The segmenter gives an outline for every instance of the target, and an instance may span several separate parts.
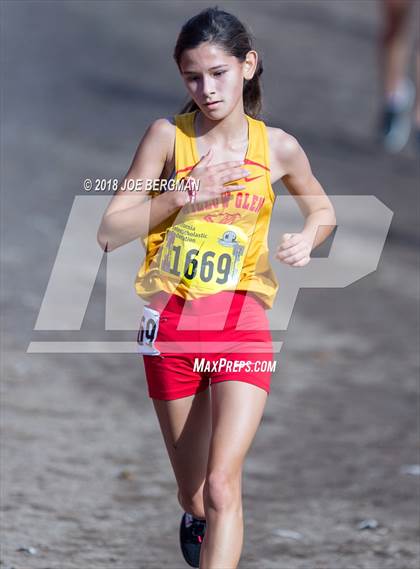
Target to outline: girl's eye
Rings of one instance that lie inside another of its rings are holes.
[[[196,81],[200,79],[198,76],[190,76],[189,78],[188,76],[188,81]],[[216,76],[219,76],[223,75],[226,71],[217,71],[219,72],[214,72],[215,77]]]

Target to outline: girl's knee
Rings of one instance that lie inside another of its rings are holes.
[[[241,508],[241,487],[240,480],[241,472],[233,474],[220,470],[215,470],[208,473],[204,488],[204,501],[205,507],[221,512],[228,510]]]

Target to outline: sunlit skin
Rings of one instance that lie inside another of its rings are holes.
[[[248,126],[244,111],[243,100],[243,87],[245,79],[251,79],[257,66],[258,56],[255,51],[248,52],[245,62],[241,62],[235,57],[226,53],[223,49],[214,44],[202,43],[197,47],[183,52],[180,62],[180,72],[189,95],[199,108],[196,127],[204,136],[213,153],[212,164],[225,162],[223,155],[223,149],[228,148],[232,149],[248,139]],[[207,102],[220,101],[214,108],[206,107]]]
[[[220,183],[221,172],[227,165],[225,154],[236,155],[246,146],[248,134],[243,102],[243,80],[252,78],[257,67],[258,53],[250,49],[243,63],[215,44],[203,43],[195,48],[183,52],[180,63],[180,72],[188,93],[200,109],[196,119],[197,142],[203,145],[203,158],[195,167],[200,170],[200,182],[216,177]],[[336,223],[333,207],[319,182],[312,172],[307,156],[296,139],[290,134],[279,128],[266,125],[270,155],[270,176],[272,185],[280,179],[291,195],[299,199],[299,206],[306,217],[302,232],[282,235],[274,256],[280,261],[294,267],[303,267],[309,263],[311,251],[328,237]],[[183,192],[167,192],[151,202],[152,208],[142,193],[125,194],[120,187],[108,205],[98,232],[98,241],[102,248],[108,252],[141,236],[147,236],[150,227],[154,227],[166,216],[182,208]],[[130,168],[122,182],[121,187],[128,180],[137,180],[145,178],[159,178],[164,169],[172,167],[168,156],[173,156],[175,128],[171,122],[162,118],[154,121],[140,143]],[[238,179],[242,176],[232,177],[232,171],[239,173],[243,166],[243,161],[230,162],[231,180]],[[213,198],[229,187],[218,190],[215,183],[208,183],[208,193]],[[207,101],[222,101],[215,108],[206,107]]]
[[[208,139],[210,146],[220,146],[220,142],[225,143],[231,140],[231,132],[238,132],[238,124],[243,125],[241,138],[247,138],[247,125],[244,119],[243,95],[243,88],[244,80],[252,78],[257,67],[258,55],[254,50],[248,52],[244,62],[240,62],[236,57],[228,54],[216,44],[203,43],[196,48],[184,51],[180,63],[180,71],[188,92],[191,97],[200,109],[199,117],[201,121],[198,126]],[[274,256],[281,262],[296,267],[303,267],[311,261],[310,254],[314,245],[313,236],[302,232],[282,235]],[[212,101],[222,101],[214,108],[208,108],[205,104]],[[205,159],[199,166],[204,166],[211,161]]]
[[[310,254],[312,249],[312,245],[306,237],[301,233],[295,233],[293,234],[284,234],[281,238],[281,242],[276,251],[275,257],[285,264],[288,264],[294,267],[302,267],[306,265],[310,262]]]
[[[200,569],[232,569],[238,566],[243,543],[243,514],[241,492],[241,482],[243,463],[248,449],[258,427],[266,400],[260,389],[247,395],[253,400],[243,418],[236,412],[235,417],[229,412],[233,405],[238,409],[246,409],[247,401],[245,397],[239,402],[241,383],[221,386],[226,389],[233,386],[237,391],[230,402],[228,391],[222,396],[228,402],[216,420],[216,431],[211,440],[208,463],[203,462],[203,483],[199,490],[195,487],[193,500],[183,500],[183,491],[178,495],[181,506],[198,517],[207,519],[207,528],[200,555]],[[243,63],[214,45],[202,44],[196,48],[184,52],[180,62],[180,69],[187,91],[200,110],[196,119],[196,135],[209,149],[189,174],[211,187],[211,177],[226,159],[223,153],[248,138],[248,127],[243,104],[243,92],[244,80],[253,78],[259,57],[255,51],[249,51]],[[290,192],[298,198],[300,207],[305,215],[305,226],[301,233],[282,234],[275,256],[281,262],[294,267],[303,267],[309,263],[311,250],[329,234],[328,230],[318,233],[318,226],[335,224],[335,217],[321,186],[313,175],[305,154],[295,139],[280,129],[267,127],[270,155],[271,179],[273,183],[281,178]],[[315,206],[313,199],[304,200],[307,195],[311,197],[324,194],[326,200]],[[220,101],[213,109],[205,104],[212,101]],[[192,468],[189,463],[181,467],[183,471]],[[213,390],[212,398],[218,393]],[[212,404],[217,408],[217,401]]]
[[[211,386],[211,397],[209,390],[190,396],[168,401],[153,399],[178,485],[178,499],[183,509],[198,517],[207,519],[207,530],[201,549],[200,569],[236,569],[241,555],[244,528],[241,483],[243,464],[262,417],[267,398],[265,390],[244,381],[222,381]],[[194,125],[197,150],[202,157],[188,174],[200,181],[199,201],[217,198],[224,192],[237,190],[244,187],[233,183],[243,178],[244,161],[239,159],[248,143],[248,127],[243,104],[243,80],[252,78],[257,67],[258,53],[249,50],[243,63],[214,45],[202,44],[197,47],[183,52],[180,63],[180,72],[188,93],[200,109]],[[276,253],[278,261],[294,267],[302,267],[309,263],[311,250],[325,240],[335,225],[334,210],[321,185],[313,174],[306,154],[293,136],[279,128],[266,126],[268,141],[271,185],[280,180],[297,202],[305,218],[302,232],[282,235]],[[98,242],[107,253],[135,239],[147,236],[150,229],[181,210],[187,202],[186,192],[165,192],[151,200],[141,192],[126,193],[119,188],[107,208],[98,232]],[[160,118],[151,124],[140,143],[132,163],[123,181],[156,178],[169,176],[175,166],[174,151],[177,130],[171,120]],[[205,106],[208,101],[221,101],[214,108]]]
[[[233,124],[237,126],[239,117],[243,117],[244,111],[242,94],[244,79],[250,80],[253,76],[257,65],[258,57],[256,51],[249,51],[244,62],[240,62],[235,56],[229,55],[221,48],[213,44],[203,43],[197,47],[183,52],[180,63],[180,70],[189,94],[204,115],[203,127],[211,128],[215,120],[218,124],[218,133],[222,136],[229,133],[229,127]],[[215,109],[208,109],[205,104],[212,101],[222,101]],[[241,120],[242,124],[246,125],[245,120]]]

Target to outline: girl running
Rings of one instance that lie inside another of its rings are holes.
[[[261,109],[260,78],[263,68],[248,31],[234,15],[211,7],[187,21],[180,32],[173,55],[191,100],[175,118],[161,118],[151,123],[139,145],[127,175],[106,210],[97,237],[105,252],[142,237],[147,254],[136,278],[136,292],[147,301],[138,336],[139,349],[143,356],[149,395],[153,403],[178,487],[178,499],[183,511],[180,527],[181,550],[188,565],[204,569],[237,568],[243,545],[243,517],[241,485],[242,465],[259,426],[270,389],[272,344],[266,311],[272,307],[278,285],[268,260],[267,235],[275,196],[271,185],[281,179],[291,194],[297,197],[305,219],[302,232],[282,235],[275,255],[278,260],[296,268],[309,264],[311,250],[326,239],[336,222],[331,203],[312,172],[307,157],[295,138],[279,128],[266,126],[259,116]],[[183,191],[124,192],[125,183],[148,180],[184,182]]]

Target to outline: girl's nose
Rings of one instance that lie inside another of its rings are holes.
[[[206,97],[211,97],[215,93],[213,81],[211,77],[204,77],[202,86],[203,92],[203,96]]]

